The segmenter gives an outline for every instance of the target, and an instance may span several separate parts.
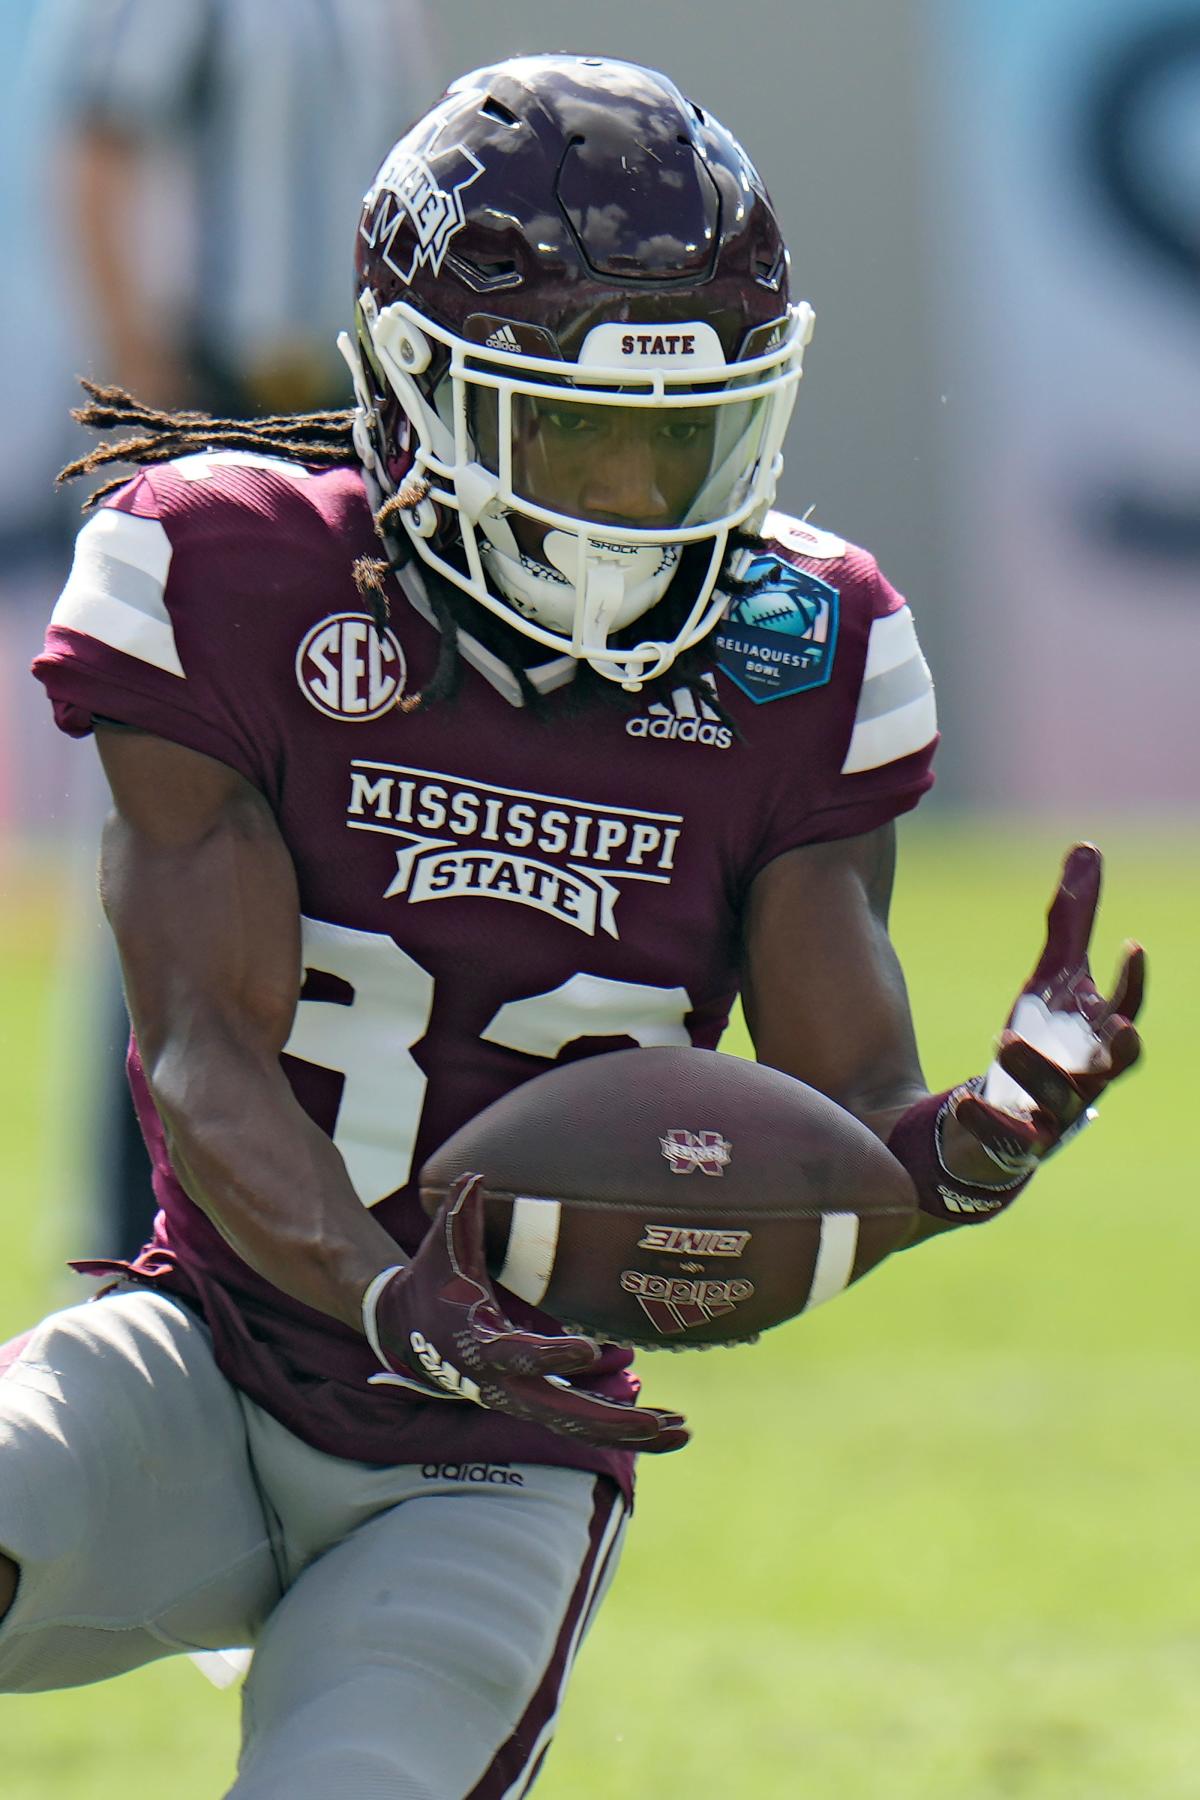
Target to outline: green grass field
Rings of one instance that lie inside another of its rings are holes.
[[[1199,988],[1200,841],[1120,828],[1102,834],[1109,875],[1094,959],[1103,985],[1126,932],[1146,941],[1151,961],[1147,1064],[1106,1100],[1103,1119],[1004,1220],[898,1258],[834,1305],[748,1350],[646,1359],[649,1396],[683,1406],[696,1428],[688,1451],[644,1468],[636,1527],[613,1596],[585,1651],[538,1800],[691,1800],[1191,1800],[1200,1795],[1200,1458],[1199,1204],[1186,1144]],[[980,1067],[1014,989],[1032,960],[1064,837],[933,825],[905,832],[895,919],[931,1083],[941,1086]],[[233,1772],[238,1704],[177,1661],[95,1689],[4,1702],[3,1800],[216,1800]],[[0,1336],[18,1329],[61,1291],[55,1218],[71,1200],[53,1192],[43,1148],[72,1130],[72,1092],[53,1086],[45,1006],[57,920],[44,873],[11,879],[0,911],[5,1032],[0,1079],[8,1231],[28,1239],[0,1274]]]

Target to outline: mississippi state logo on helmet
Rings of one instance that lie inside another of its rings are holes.
[[[776,489],[783,439],[812,325],[811,308],[788,301],[788,260],[773,208],[754,166],[729,132],[663,75],[630,63],[589,56],[517,57],[466,76],[392,149],[366,195],[357,238],[356,334],[341,338],[359,401],[355,437],[370,483],[404,502],[388,516],[427,565],[554,656],[568,654],[635,689],[714,629],[722,608],[716,585],[732,530],[761,522]],[[662,638],[620,636],[666,595],[689,545],[707,553],[689,561],[689,590]]]
[[[411,134],[393,148],[364,201],[362,236],[401,281],[410,285],[418,267],[424,263],[435,277],[440,271],[450,241],[466,224],[462,192],[483,173],[483,165],[464,145],[439,145],[426,153]],[[404,251],[397,250],[398,237]]]

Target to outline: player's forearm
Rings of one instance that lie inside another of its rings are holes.
[[[260,1275],[296,1299],[361,1330],[362,1293],[380,1270],[405,1260],[394,1241],[361,1204],[332,1141],[299,1106],[279,1066],[232,1042],[164,1046],[146,1076],[166,1132],[173,1166],[184,1187],[234,1249]]]

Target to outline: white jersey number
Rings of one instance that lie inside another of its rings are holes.
[[[427,1080],[412,1052],[428,1031],[435,995],[434,978],[389,936],[304,918],[302,954],[304,970],[332,975],[351,989],[350,1001],[301,999],[285,1052],[292,1057],[343,1075],[343,1087],[333,1138],[363,1205],[373,1206],[409,1180]],[[482,1033],[484,1041],[552,1061],[579,1037],[629,1037],[642,1046],[690,1044],[684,1020],[692,1005],[687,989],[625,982],[578,972],[554,989],[502,1005]]]

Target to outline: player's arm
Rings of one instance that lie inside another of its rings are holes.
[[[358,1200],[335,1146],[298,1105],[278,1059],[293,1025],[301,980],[300,917],[294,868],[269,808],[252,784],[220,762],[148,734],[97,724],[97,742],[115,802],[102,838],[101,895],[120,950],[127,997],[152,1098],[166,1131],[173,1167],[191,1196],[246,1262],[285,1293],[360,1330],[363,1291],[381,1268],[398,1261],[395,1243]]]
[[[1042,1158],[1061,1144],[1109,1082],[1135,1060],[1140,1046],[1132,1021],[1141,1002],[1142,952],[1131,946],[1111,1001],[1103,998],[1092,983],[1086,954],[1099,891],[1100,853],[1080,845],[1069,856],[1050,913],[1046,947],[1012,1012],[992,1071],[944,1094],[930,1095],[921,1072],[905,985],[887,927],[895,860],[894,827],[890,824],[862,836],[788,852],[763,869],[752,887],[747,914],[744,990],[747,1017],[759,1058],[832,1096],[885,1140],[913,1174],[922,1209],[916,1239],[995,1215],[1014,1199]]]
[[[885,1140],[906,1108],[928,1093],[920,1063],[904,977],[887,929],[895,866],[895,830],[890,823],[864,835],[793,850],[768,863],[751,886],[746,917],[742,994],[746,1017],[759,1061],[788,1073],[830,1096]]]
[[[597,1346],[578,1336],[543,1336],[514,1329],[495,1300],[484,1261],[482,1203],[477,1176],[460,1182],[411,1262],[360,1202],[333,1142],[298,1105],[279,1061],[294,1021],[302,974],[299,901],[294,866],[267,803],[248,781],[218,760],[146,733],[97,722],[97,740],[115,804],[103,834],[101,892],[120,952],[128,1001],[149,1086],[180,1182],[242,1259],[278,1289],[366,1334],[383,1367],[378,1377],[429,1396],[463,1398],[598,1444],[646,1450],[677,1449],[688,1437],[679,1416],[619,1403],[568,1386],[563,1378],[588,1372],[597,1361]]]

